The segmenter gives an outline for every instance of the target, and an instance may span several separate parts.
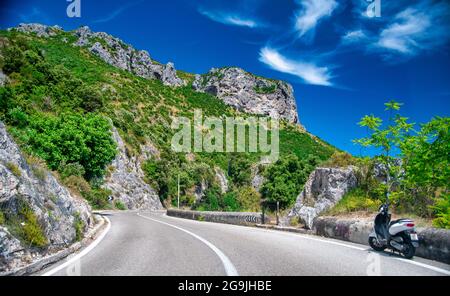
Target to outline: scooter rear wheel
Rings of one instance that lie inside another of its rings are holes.
[[[369,245],[376,251],[384,251],[386,248],[386,246],[380,245],[380,244],[375,237],[369,237]]]
[[[407,243],[406,245],[405,243],[404,250],[402,252],[404,256],[406,259],[410,259],[414,257],[415,253],[415,247],[411,244],[413,243]]]

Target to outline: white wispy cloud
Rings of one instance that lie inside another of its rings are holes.
[[[228,25],[240,26],[244,27],[253,28],[261,27],[265,26],[262,23],[250,18],[241,16],[239,14],[220,11],[209,11],[199,7],[198,12],[208,18],[216,22]]]
[[[142,0],[140,1],[132,2],[120,7],[113,11],[108,15],[102,18],[94,20],[92,23],[105,23],[110,21],[114,19],[121,14],[126,10],[143,2]]]
[[[436,49],[448,42],[450,38],[449,32],[450,28],[450,4],[445,1],[435,1],[425,0],[419,1],[412,5],[407,1],[398,0],[400,1],[391,3],[381,12],[387,15],[392,14],[392,18],[377,19],[361,18],[359,26],[364,28],[366,22],[378,21],[378,29],[365,30],[361,29],[348,31],[342,37],[342,44],[357,43],[361,44],[366,51],[372,53],[381,53],[384,57],[389,58],[401,56],[408,57],[415,56],[425,51]]]
[[[330,81],[332,77],[330,70],[326,67],[320,67],[311,62],[307,62],[289,59],[281,54],[276,50],[269,47],[265,47],[260,50],[259,56],[259,60],[273,69],[277,71],[289,74],[296,76],[300,78],[307,84],[326,86],[333,86],[333,83]]]
[[[330,17],[335,9],[338,7],[338,3],[334,0],[303,0],[298,2],[302,8],[296,13],[295,29],[297,30],[300,37],[304,35],[308,32],[315,29],[317,25],[323,18]]]
[[[414,9],[410,8],[396,15],[394,22],[390,24],[380,32],[379,38],[375,46],[386,49],[396,51],[403,54],[413,54],[419,50],[424,46],[427,46],[429,35],[433,35],[428,32],[431,26],[432,22],[429,16]]]
[[[349,31],[345,33],[342,37],[342,41],[345,43],[348,43],[361,42],[361,41],[366,39],[367,37],[366,33],[363,30],[359,29],[357,30]]]

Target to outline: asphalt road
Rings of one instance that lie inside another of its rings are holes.
[[[375,275],[450,275],[450,265],[420,258],[409,260],[385,252],[380,253],[371,251],[367,246],[313,236],[248,227],[188,220],[165,216],[161,213],[139,212],[115,212],[107,214],[111,224],[109,229],[93,248],[80,258],[70,258],[46,269],[39,275],[180,275],[199,276],[222,275]]]

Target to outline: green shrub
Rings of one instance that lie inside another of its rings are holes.
[[[82,177],[78,176],[72,176],[74,175],[64,178],[63,180],[63,184],[73,192],[81,196],[85,196],[88,195],[91,190],[91,187],[89,183]]]
[[[31,154],[24,153],[24,156],[28,165],[29,165],[33,173],[39,180],[43,181],[46,179],[47,173],[46,165],[44,160]]]
[[[201,211],[219,211],[221,208],[221,193],[220,188],[216,187],[218,186],[214,186],[205,190],[204,196],[201,201],[197,204],[196,204],[194,209]]]
[[[252,212],[256,212],[260,211],[261,195],[261,194],[252,187],[251,186],[247,186],[239,189],[237,193],[237,199],[240,205],[241,210],[246,211]]]
[[[105,209],[110,207],[110,205],[108,199],[111,194],[111,191],[106,189],[100,188],[96,188],[94,189],[93,189],[89,192],[84,194],[84,196],[89,202],[93,209]]]
[[[223,207],[224,211],[233,212],[240,211],[240,209],[241,209],[235,192],[227,192],[223,197]]]
[[[296,155],[292,154],[285,157],[283,157],[269,167],[268,168],[265,173],[266,179],[261,189],[262,194],[270,203],[280,202],[280,206],[283,208],[290,206],[295,200],[298,195],[301,191],[308,177],[319,161],[317,158],[311,156],[301,161]]]
[[[301,224],[300,222],[300,218],[297,216],[294,217],[289,220],[289,225],[295,227],[299,226]]]
[[[435,205],[431,207],[435,212],[435,217],[436,217],[433,221],[433,226],[440,228],[449,229],[450,229],[450,194],[443,194],[443,197],[440,198],[436,200]]]
[[[3,225],[5,222],[5,218],[3,212],[0,211],[0,225]]]
[[[127,208],[120,200],[116,200],[114,203],[115,208],[122,211],[127,210]]]
[[[94,177],[103,175],[106,165],[114,159],[116,152],[116,146],[112,138],[108,121],[102,117],[98,115],[89,114],[85,115],[75,114],[65,114],[57,117],[40,114],[31,116],[29,120],[29,124],[26,129],[13,129],[13,133],[26,143],[27,147],[34,153],[46,161],[48,165],[52,170],[56,170],[65,164],[79,163],[85,171],[84,176],[89,179]]]
[[[8,118],[10,123],[17,126],[21,127],[25,127],[28,123],[28,115],[23,111],[21,107],[15,107],[8,112]]]
[[[241,186],[246,185],[250,183],[251,175],[251,163],[246,157],[246,155],[235,153],[233,153],[229,161],[228,166],[228,175],[232,181],[235,186]]]
[[[284,128],[280,130],[279,137],[280,149],[280,153],[281,157],[286,156],[291,154],[295,154],[299,159],[305,159],[311,155],[318,157],[321,161],[325,161],[334,153],[336,149],[318,138],[294,128],[294,127],[288,125]]]
[[[17,177],[21,177],[22,174],[18,166],[15,164],[11,162],[8,162],[6,165],[6,166],[11,172],[13,174]]]
[[[48,241],[40,224],[36,216],[33,212],[30,206],[24,201],[20,201],[18,207],[18,215],[20,220],[20,224],[18,226],[18,233],[20,238],[24,241],[31,246],[34,246],[42,248],[48,245]]]
[[[273,84],[273,85],[261,87],[255,86],[254,89],[256,93],[261,94],[270,94],[275,92],[277,88],[277,85]]]
[[[353,156],[346,152],[336,151],[331,155],[330,159],[321,164],[322,166],[329,167],[346,167],[350,165],[354,165],[356,164],[356,160]]]
[[[59,168],[58,170],[60,174],[61,178],[65,179],[71,176],[76,176],[80,177],[85,175],[85,172],[84,167],[77,162],[73,163],[67,163],[69,164],[62,163]]]
[[[348,192],[334,207],[327,211],[327,214],[335,215],[338,214],[343,214],[357,211],[361,211],[376,212],[382,203],[381,199],[374,199],[368,196],[365,191],[361,190],[359,187]]]
[[[84,236],[83,232],[84,226],[84,224],[81,218],[79,213],[75,213],[74,217],[74,221],[73,225],[75,230],[75,241],[77,241],[77,242],[82,240]]]

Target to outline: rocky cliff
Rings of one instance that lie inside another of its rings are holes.
[[[293,90],[292,86],[285,82],[258,77],[239,68],[231,67],[230,68],[212,69],[205,75],[197,75],[193,83],[193,88],[198,91],[205,92],[216,96],[222,100],[228,105],[247,113],[269,116],[276,119],[283,119],[293,123],[298,123],[298,118],[295,99],[293,95]]]
[[[292,123],[299,123],[296,104],[292,86],[285,82],[258,77],[239,68],[232,67],[218,69],[214,68],[204,75],[196,75],[192,85],[195,90],[216,96],[227,104],[241,111],[253,114],[269,116],[275,119],[282,119]],[[157,79],[169,86],[185,86],[187,82],[177,76],[177,72],[171,62],[163,65],[151,59],[147,51],[143,50],[137,50],[131,46],[126,44],[121,40],[103,32],[94,32],[85,26],[69,33],[76,38],[72,45],[85,48],[108,64],[147,79]],[[40,24],[20,24],[15,30],[25,33],[33,33],[40,37],[50,38],[63,30],[59,26],[50,27]],[[66,37],[64,42],[69,42]]]
[[[355,172],[355,168],[350,166],[346,168],[316,168],[310,175],[304,186],[304,188],[297,198],[296,203],[289,213],[286,220],[288,220],[294,217],[298,217],[302,223],[304,223],[306,228],[311,229],[315,218],[321,213],[329,209],[337,203],[348,191],[357,186],[357,178]]]
[[[142,163],[149,158],[154,157],[157,153],[156,149],[150,144],[142,147],[142,154],[139,156],[131,156],[117,130],[113,127],[113,137],[117,145],[118,154],[111,164],[111,173],[107,178],[104,186],[112,191],[112,197],[116,200],[121,201],[128,209],[159,210],[163,208],[157,193],[144,181],[144,173],[141,168]]]
[[[86,47],[92,53],[107,63],[113,66],[127,71],[141,77],[148,79],[157,79],[162,81],[165,85],[174,86],[180,86],[186,83],[178,77],[173,64],[169,62],[166,66],[152,60],[147,51],[141,50],[137,50],[131,46],[126,44],[121,40],[103,32],[93,32],[87,26],[83,26],[71,33],[77,38],[73,45],[76,46]],[[56,34],[56,32],[61,31],[61,27],[55,26],[51,27],[40,24],[20,24],[15,30],[25,33],[34,33],[40,37],[50,37]]]
[[[74,242],[82,236],[94,222],[89,206],[85,201],[72,196],[68,190],[61,186],[55,177],[44,168],[34,164],[29,164],[20,151],[17,145],[8,134],[4,125],[0,121],[0,213],[1,217],[0,226],[0,272],[6,271],[66,247]],[[36,238],[40,238],[39,247],[34,246],[39,243]]]

